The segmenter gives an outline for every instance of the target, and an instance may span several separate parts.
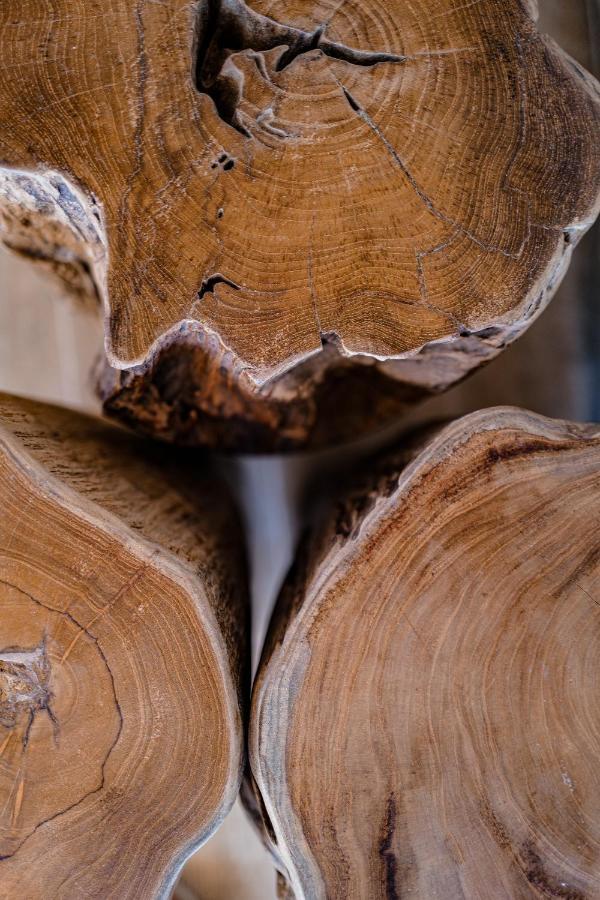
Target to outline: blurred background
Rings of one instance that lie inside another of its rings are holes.
[[[554,300],[525,336],[488,367],[443,396],[424,404],[398,426],[397,431],[431,418],[452,417],[486,406],[501,404],[520,405],[551,417],[600,422],[600,228],[597,224],[581,241],[566,277]],[[0,389],[97,413],[100,409],[89,373],[102,348],[102,327],[96,311],[78,306],[64,295],[59,284],[42,269],[0,247]],[[394,438],[393,430],[362,443],[312,456],[233,458],[222,461],[223,470],[235,488],[246,520],[252,575],[253,620],[253,651],[255,662],[279,585],[291,561],[301,521],[301,504],[308,484],[317,475],[346,464]],[[275,876],[268,857],[238,803],[216,835],[188,861],[175,892],[175,900],[275,900]],[[553,37],[574,58],[600,77],[600,0],[540,0],[540,29]]]

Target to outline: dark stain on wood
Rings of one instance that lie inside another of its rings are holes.
[[[533,842],[529,840],[524,843],[521,852],[521,856],[524,874],[530,884],[539,891],[544,897],[559,898],[566,900],[586,900],[586,895],[571,886],[567,882],[563,882],[549,875],[545,869],[541,858]]]
[[[400,894],[397,885],[397,876],[398,864],[397,859],[392,847],[396,826],[396,817],[397,813],[395,797],[393,791],[388,797],[382,835],[379,844],[379,854],[384,864],[386,896],[387,900],[400,900]]]

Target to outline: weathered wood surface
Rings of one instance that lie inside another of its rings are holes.
[[[444,0],[428,3],[319,0],[304,3],[230,0],[139,4],[129,0],[77,5],[61,0],[48,9],[30,0],[5,0],[0,10],[0,116],[9,124],[0,137],[4,240],[31,255],[53,259],[81,291],[96,293],[104,304],[111,375],[102,380],[108,410],[147,431],[182,442],[259,449],[317,446],[387,422],[414,400],[451,384],[496,353],[525,329],[549,299],[577,240],[597,212],[600,171],[598,92],[595,82],[536,32],[530,3]]]
[[[597,677],[600,625],[600,430],[546,419],[511,407],[475,412],[369,469],[367,477],[333,507],[325,522],[306,541],[280,599],[254,691],[250,740],[252,773],[259,792],[265,835],[298,900],[326,898],[453,898],[597,897],[600,890],[600,713]]]
[[[171,459],[163,448],[149,450],[120,431],[66,411],[0,395],[0,842],[0,896],[8,898],[131,898],[165,896],[186,856],[213,832],[236,799],[242,769],[242,705],[246,691],[247,636],[246,579],[241,534],[231,502],[214,474],[197,460]]]

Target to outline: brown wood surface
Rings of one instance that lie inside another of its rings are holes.
[[[242,712],[246,690],[247,639],[246,580],[241,534],[231,500],[206,461],[170,457],[163,448],[146,448],[115,428],[51,407],[0,395],[0,840],[0,897],[5,898],[148,898],[166,895],[186,857],[215,830],[237,797],[242,765]]]
[[[0,113],[7,126],[0,137],[2,216],[6,243],[36,257],[51,258],[79,291],[95,293],[104,305],[108,357],[114,368],[102,382],[108,410],[137,426],[166,438],[249,450],[315,446],[378,426],[424,395],[450,385],[516,338],[543,308],[563,273],[573,245],[597,212],[600,172],[598,92],[594,81],[535,30],[531,2],[437,0],[433,3],[319,0],[282,2],[230,0],[86,3],[5,0],[0,9]]]
[[[495,408],[467,416],[396,455],[371,464],[367,476],[333,507],[324,524],[306,540],[280,599],[254,691],[250,740],[251,763],[265,835],[298,900],[413,897],[475,900],[556,897],[592,900],[600,892],[600,716],[597,664],[600,628],[600,430],[551,420],[514,408]]]

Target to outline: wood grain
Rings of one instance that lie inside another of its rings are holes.
[[[246,579],[241,534],[231,502],[205,461],[170,458],[163,449],[147,449],[118,430],[69,412],[0,395],[0,759],[0,896],[8,898],[129,898],[166,896],[185,858],[213,832],[233,804],[238,791],[242,762],[241,705],[246,694]]]
[[[318,446],[385,423],[417,399],[453,384],[517,337],[545,306],[568,262],[573,245],[596,215],[600,190],[599,108],[597,83],[535,30],[532,2],[364,0],[251,0],[77,2],[5,0],[0,11],[0,110],[7,127],[0,138],[2,215],[5,242],[33,256],[53,259],[79,290],[93,292],[103,303],[111,374],[101,381],[108,410],[144,430],[176,441],[249,449]]]
[[[577,900],[597,897],[600,889],[600,717],[597,668],[600,628],[600,433],[597,429],[550,420],[513,408],[495,408],[467,416],[396,456],[380,460],[331,511],[323,525],[309,536],[282,593],[254,692],[250,740],[251,766],[265,835],[296,898],[494,898],[562,897]]]

